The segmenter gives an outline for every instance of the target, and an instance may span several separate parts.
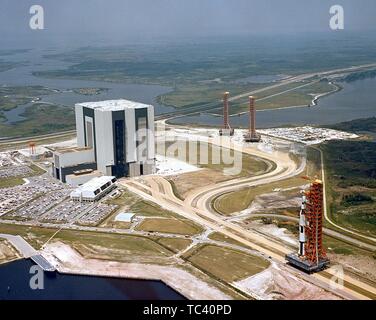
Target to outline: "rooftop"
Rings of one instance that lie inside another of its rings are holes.
[[[57,153],[63,154],[66,153],[80,152],[85,151],[92,150],[92,148],[88,147],[58,147],[53,150]]]
[[[98,110],[103,111],[118,111],[126,109],[131,109],[146,108],[150,106],[150,105],[123,99],[118,99],[116,100],[110,100],[91,102],[78,103],[76,105],[84,107]]]
[[[95,177],[89,181],[78,187],[75,191],[84,191],[82,190],[89,191],[94,191],[96,190],[108,182],[109,182],[114,178],[116,177],[112,176],[102,176],[100,177]]]

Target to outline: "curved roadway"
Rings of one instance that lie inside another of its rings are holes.
[[[280,152],[266,153],[256,149],[238,146],[232,146],[232,148],[241,151],[252,154],[276,163],[275,169],[267,173],[256,177],[248,178],[242,178],[213,185],[197,189],[190,192],[184,201],[176,197],[170,183],[164,178],[160,176],[148,176],[136,179],[126,179],[119,181],[124,185],[134,192],[149,200],[157,203],[167,209],[177,213],[200,224],[219,232],[282,263],[285,263],[285,255],[291,252],[290,249],[251,230],[248,230],[230,221],[226,220],[218,214],[212,212],[210,205],[212,197],[224,191],[246,186],[259,185],[295,176],[299,174],[304,170],[305,164],[304,162],[298,165],[285,154]],[[345,288],[335,290],[343,296],[350,298],[369,299],[369,295],[372,297],[376,297],[376,288],[368,284],[358,280],[348,275],[345,275]],[[315,283],[330,290],[331,278],[337,274],[337,270],[333,267],[321,272],[310,276],[315,279]],[[215,138],[208,142],[216,144]],[[363,295],[366,291],[368,295]]]

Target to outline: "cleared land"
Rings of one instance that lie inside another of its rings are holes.
[[[295,177],[287,179],[255,187],[245,188],[232,192],[221,195],[213,200],[213,206],[216,211],[224,215],[231,215],[237,212],[239,212],[249,207],[256,197],[265,194],[273,192],[273,190],[296,188],[307,184],[307,181],[299,177]],[[320,152],[312,148],[307,148],[307,159],[306,174],[312,177],[320,175]],[[288,196],[290,192],[291,196],[298,191],[288,191],[284,192]]]
[[[181,251],[187,248],[192,242],[192,241],[188,239],[174,238],[160,238],[156,240],[158,243],[166,247],[170,250],[176,253]]]
[[[0,239],[0,264],[11,261],[18,258],[19,256],[18,252],[16,251],[8,241]]]
[[[134,229],[144,231],[153,232],[172,233],[176,234],[189,235],[195,235],[202,232],[204,230],[200,226],[188,220],[179,219],[157,219],[149,218],[144,220]]]
[[[173,252],[162,246],[152,239],[147,237],[128,235],[110,234],[98,232],[91,232],[66,230],[62,230],[54,237],[54,241],[59,240],[72,246],[84,256],[107,260],[124,261],[130,261],[135,260],[145,262],[159,262],[163,263],[167,257],[171,256]],[[41,247],[57,230],[53,229],[34,227],[9,225],[0,223],[0,233],[20,235],[36,249],[40,249]]]
[[[213,240],[227,243],[235,245],[242,247],[246,247],[245,245],[223,234],[218,232],[212,232],[208,237],[208,238]]]
[[[172,185],[175,193],[177,197],[184,199],[187,193],[195,188],[243,177],[252,177],[264,173],[269,169],[273,168],[273,164],[263,159],[247,154],[231,150],[228,155],[234,160],[234,164],[226,164],[223,159],[223,155],[228,149],[209,144],[202,142],[198,142],[196,151],[197,153],[197,159],[200,159],[199,163],[191,163],[203,169],[198,171],[186,173],[169,177],[169,181]],[[226,175],[224,171],[233,168],[237,168],[240,167],[239,173],[232,175]],[[179,144],[182,148],[186,147],[186,155],[191,154],[187,143],[179,140]],[[170,152],[167,148],[166,157],[179,157],[178,151]],[[205,150],[207,150],[207,161],[201,161],[205,155],[201,155],[201,146]],[[221,157],[217,163],[213,161],[215,153],[221,155]],[[187,159],[181,159],[185,161]]]
[[[205,272],[210,274],[216,278],[229,283],[245,278],[260,272],[267,268],[269,266],[269,262],[262,258],[231,249],[210,245],[203,245],[190,252],[185,255],[185,258],[195,266]]]
[[[107,219],[105,221],[101,226],[107,226],[117,222],[113,221],[117,214],[121,211],[125,211],[130,212],[138,216],[143,216],[152,217],[154,216],[159,217],[174,218],[179,216],[174,213],[164,209],[156,204],[145,200],[133,193],[125,190],[121,190],[121,195],[113,199],[106,200],[106,203],[111,204],[118,205],[122,207]]]

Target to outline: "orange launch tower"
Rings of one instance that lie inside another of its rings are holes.
[[[234,133],[234,129],[231,128],[229,122],[229,105],[228,100],[229,96],[229,92],[225,92],[223,98],[223,128],[220,129],[219,134],[225,136],[225,135],[230,136],[232,136]]]
[[[244,140],[247,142],[259,142],[261,139],[260,135],[256,132],[256,118],[255,103],[255,99],[253,96],[249,96],[249,132],[244,136]]]
[[[293,265],[308,272],[314,272],[324,269],[329,263],[323,245],[322,227],[323,213],[323,181],[315,179],[311,184],[309,190],[304,192],[299,217],[299,249],[298,254],[293,253],[286,256],[288,262]]]

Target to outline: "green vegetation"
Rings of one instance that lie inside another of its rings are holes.
[[[332,141],[324,144],[321,147],[324,153],[327,169],[338,186],[344,188],[354,186],[359,186],[367,188],[376,188],[376,152],[375,143],[362,141]]]
[[[200,233],[204,230],[200,226],[194,223],[189,220],[184,219],[163,219],[159,218],[157,219],[149,218],[144,220],[134,229],[143,231],[154,232],[169,233],[187,235],[195,235]]]
[[[170,250],[176,253],[177,253],[187,248],[192,242],[192,241],[188,239],[174,238],[160,238],[156,240],[156,241],[163,246],[167,247]]]
[[[46,241],[57,231],[56,229],[36,227],[34,226],[28,226],[0,223],[0,233],[16,235],[20,235],[36,249],[39,250]]]
[[[358,80],[371,79],[376,77],[376,70],[366,70],[368,71],[364,71],[352,73],[344,77],[343,80],[344,81],[350,83],[348,82],[353,82]]]
[[[23,184],[24,182],[24,180],[20,177],[12,177],[10,178],[4,178],[0,179],[0,189],[3,188],[7,188],[12,187]]]
[[[215,83],[201,83],[198,85],[186,85],[181,87],[177,87],[174,91],[159,96],[157,100],[159,103],[177,108],[188,108],[201,106],[200,110],[205,111],[209,108],[221,107],[223,94],[224,92],[229,91],[232,96],[251,90],[257,89],[260,85],[253,84],[251,85],[240,85],[219,83],[213,82]],[[232,102],[230,110],[234,109],[235,105]]]
[[[202,245],[189,252],[183,257],[186,259],[199,269],[216,278],[229,283],[243,279],[258,273],[266,269],[269,265],[268,261],[260,257],[244,253],[237,250],[210,245]]]
[[[287,84],[275,89],[266,90],[255,95],[256,99],[256,106],[257,110],[261,110],[281,108],[295,106],[307,106],[311,105],[315,95],[330,93],[338,90],[338,85],[329,84],[327,80],[324,79],[320,81],[304,82],[306,81]],[[249,107],[247,97],[235,102],[231,104],[230,114],[235,114],[248,111]],[[214,114],[220,114],[222,110],[218,110],[211,112]]]
[[[117,235],[95,232],[86,232],[66,230],[63,230],[56,235],[55,240],[60,240],[71,245],[81,253],[84,257],[123,261],[132,261],[134,262],[137,257],[146,259],[150,262],[157,257],[168,257],[173,253],[147,237],[128,235]]]
[[[21,115],[27,119],[12,124],[8,124],[0,121],[0,137],[12,137],[29,136],[71,130],[75,128],[74,111],[72,107],[60,107],[38,103],[36,103],[27,108],[24,114]]]
[[[79,94],[88,96],[97,95],[101,94],[101,93],[109,90],[106,88],[75,88],[71,90],[74,91],[72,92]]]
[[[46,55],[50,58],[67,61],[73,64],[66,69],[34,72],[37,76],[111,81],[120,82],[165,85],[173,88],[173,92],[158,97],[159,102],[179,108],[197,106],[203,110],[207,110],[207,104],[216,105],[220,101],[223,91],[230,91],[232,95],[253,90],[268,83],[252,82],[251,76],[276,75],[292,75],[322,70],[334,69],[359,64],[374,62],[376,57],[371,48],[376,48],[373,41],[350,37],[354,46],[332,46],[332,39],[312,36],[308,42],[306,38],[286,37],[281,38],[267,37],[247,37],[214,39],[210,41],[162,43],[130,45],[126,47],[87,47],[63,53]],[[323,93],[334,89],[325,82],[299,89],[277,98],[262,102],[259,108],[271,108],[295,105],[308,105],[311,101],[309,93]],[[231,106],[232,112],[244,110],[244,101]]]
[[[324,155],[327,177],[326,181],[328,188],[329,212],[333,220],[337,223],[346,227],[372,236],[376,235],[376,203],[374,200],[376,196],[376,152],[375,143],[360,141],[331,141],[321,145]]]
[[[107,200],[106,203],[122,206],[122,210],[126,210],[138,216],[147,216],[154,217],[152,216],[171,218],[176,218],[180,216],[170,211],[164,209],[160,206],[154,203],[145,200],[133,193],[125,190],[121,190],[121,195],[113,199]]]
[[[358,193],[354,193],[356,194],[344,195],[340,204],[346,207],[359,205],[373,203],[374,201],[372,197],[366,194]]]
[[[189,154],[189,162],[205,170],[194,171],[171,177],[169,180],[176,196],[183,200],[188,192],[193,189],[214,183],[217,183],[237,178],[255,176],[266,172],[274,168],[274,164],[266,160],[247,154],[214,145],[202,142],[198,142],[189,144],[185,141],[178,141],[175,145],[176,148],[170,149],[171,144],[166,141],[166,149],[160,150],[157,147],[157,153],[173,158],[178,158],[185,162]],[[234,160],[232,164],[226,164],[223,159],[226,154]],[[201,148],[208,151],[201,154]],[[214,157],[218,154],[218,159]],[[197,156],[192,156],[196,153]]]
[[[329,236],[325,235],[323,238],[323,244],[327,251],[327,253],[331,253],[347,255],[367,256],[372,257],[373,253],[369,251],[361,249],[355,246],[340,240],[338,240]]]
[[[0,189],[2,188],[6,188],[15,186],[23,184],[24,182],[23,178],[24,178],[41,175],[46,172],[45,171],[39,167],[33,164],[32,163],[29,167],[33,170],[31,173],[24,175],[20,176],[16,176],[7,178],[2,178],[0,181]]]
[[[269,165],[273,167],[272,163],[266,160],[247,154],[237,151],[231,150],[227,148],[199,141],[187,143],[187,141],[182,141],[174,142],[176,148],[171,149],[171,144],[167,141],[165,145],[166,148],[164,153],[158,152],[160,148],[156,148],[158,153],[167,157],[177,158],[186,161],[188,157],[192,157],[192,162],[190,158],[189,159],[191,164],[196,165],[201,168],[210,169],[210,170],[223,175],[225,170],[236,169],[233,175],[224,176],[224,180],[237,178],[254,176],[264,172],[268,169]],[[236,163],[226,164],[224,160],[224,156],[231,157]],[[201,149],[205,150],[204,154],[201,153]],[[217,160],[216,156],[220,157]],[[194,158],[193,155],[197,155]]]
[[[130,261],[134,262],[136,257],[140,261],[154,262],[159,258],[165,258],[171,256],[173,252],[157,243],[154,239],[140,236],[112,234],[97,232],[70,230],[62,230],[54,237],[54,241],[61,241],[70,245],[81,253],[84,257],[122,261]],[[43,244],[57,231],[57,229],[23,226],[0,223],[0,233],[20,235],[36,249],[40,249]],[[163,260],[157,260],[160,262]]]
[[[357,133],[358,132],[371,132],[376,133],[376,117],[370,117],[372,118],[358,119],[333,125],[326,126],[333,129],[351,132]]]
[[[191,42],[163,42],[143,45],[139,44],[120,47],[86,47],[67,52],[47,55],[47,57],[70,62],[74,64],[66,69],[35,73],[40,76],[107,80],[116,81],[128,81],[134,83],[152,83],[172,85],[193,84],[199,85],[200,81],[229,83],[257,75],[293,74],[344,67],[356,64],[372,63],[376,58],[376,46],[373,40],[348,35],[347,40],[352,42],[352,46],[339,45],[333,46],[332,37],[311,36],[308,42],[306,35],[304,38],[287,36],[283,37],[233,37]]]
[[[36,100],[39,96],[49,94],[53,92],[51,89],[46,88],[42,86],[13,86],[9,87],[5,86],[0,86],[0,111],[8,111],[15,108],[19,105],[21,105],[32,102],[32,100]]]
[[[249,207],[254,199],[258,196],[264,194],[269,193],[276,189],[285,189],[297,187],[307,184],[307,182],[299,177],[295,177],[259,186],[243,188],[232,192],[221,195],[214,200],[213,205],[216,211],[224,215],[230,215],[236,212],[239,212]],[[320,154],[318,150],[308,147],[307,150],[307,161],[306,174],[309,176],[320,176]],[[295,189],[294,193],[297,192]]]
[[[246,247],[243,243],[239,242],[236,240],[227,236],[222,233],[218,232],[212,232],[208,237],[208,238],[216,241],[223,242],[238,246],[242,247]]]

